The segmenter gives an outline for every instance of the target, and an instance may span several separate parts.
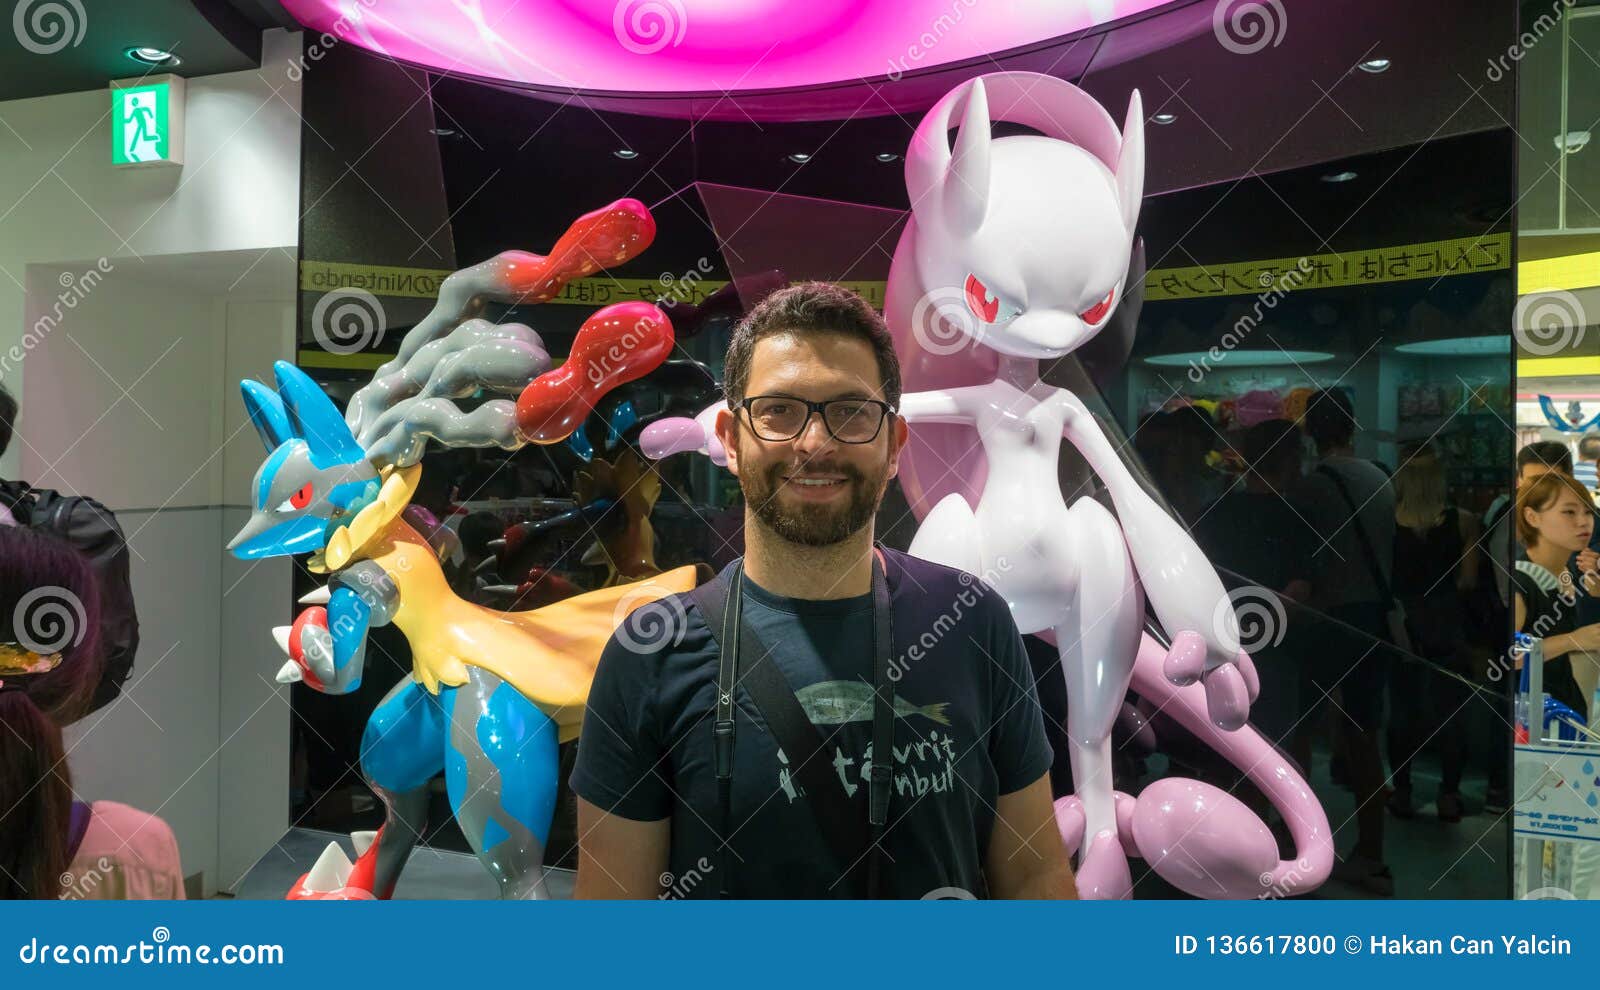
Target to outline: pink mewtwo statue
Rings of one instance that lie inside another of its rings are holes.
[[[1058,648],[1068,693],[1068,733],[1075,792],[1056,801],[1057,824],[1077,864],[1079,893],[1091,898],[1127,898],[1134,888],[1129,856],[1142,859],[1165,880],[1196,897],[1235,898],[1301,894],[1323,883],[1332,869],[1333,847],[1326,815],[1297,769],[1246,721],[1260,684],[1252,660],[1241,647],[1238,617],[1218,575],[1183,527],[1141,486],[1079,395],[1040,380],[1040,364],[1077,352],[1107,326],[1123,298],[1143,191],[1143,111],[1135,91],[1122,130],[1091,96],[1064,80],[1033,73],[1003,72],[972,79],[944,96],[922,119],[905,158],[911,213],[892,260],[884,312],[901,357],[904,391],[899,412],[912,427],[898,477],[921,524],[909,552],[978,575],[1004,597],[1021,632],[1037,634]],[[1295,859],[1281,859],[1274,834],[1241,800],[1208,783],[1172,776],[1147,785],[1137,798],[1114,789],[1110,739],[1130,688],[1150,706],[1177,722],[1241,770],[1281,814],[1295,843]],[[714,407],[695,418],[655,424],[641,439],[650,457],[696,449],[724,463],[710,425]],[[1115,514],[1090,497],[1064,499],[1057,473],[1062,440],[1076,448],[1110,495]],[[1171,641],[1167,648],[1144,631],[1146,598]],[[1036,134],[992,138],[996,119],[1026,125]]]

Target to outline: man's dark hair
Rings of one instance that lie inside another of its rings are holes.
[[[901,394],[901,373],[893,342],[881,316],[858,294],[836,285],[816,281],[800,283],[774,292],[760,301],[736,327],[730,339],[723,375],[724,392],[730,409],[735,409],[745,396],[756,344],[763,338],[780,334],[805,335],[827,333],[862,339],[872,347],[877,361],[885,401],[898,410]]]
[[[1600,461],[1600,434],[1587,434],[1579,441],[1578,448],[1579,458],[1586,461]]]
[[[18,405],[16,400],[4,386],[0,386],[0,455],[4,454],[8,449],[14,434],[15,423],[18,412]]]
[[[1314,442],[1319,453],[1331,448],[1350,444],[1355,431],[1355,420],[1353,406],[1348,396],[1341,388],[1317,390],[1308,398],[1302,422],[1306,433]]]
[[[1536,441],[1521,448],[1516,455],[1516,470],[1519,476],[1526,465],[1538,464],[1568,475],[1573,474],[1573,463],[1570,451],[1564,444],[1556,441]]]
[[[1258,423],[1246,429],[1235,446],[1243,456],[1249,468],[1265,478],[1274,478],[1288,470],[1291,465],[1298,469],[1302,452],[1302,437],[1292,421],[1285,419],[1273,419]]]

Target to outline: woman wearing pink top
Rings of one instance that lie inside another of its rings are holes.
[[[90,567],[70,546],[44,533],[13,527],[0,527],[0,898],[123,899],[182,898],[184,894],[177,845],[169,826],[157,818],[116,802],[75,802],[60,728],[82,713],[100,677],[98,599]]]

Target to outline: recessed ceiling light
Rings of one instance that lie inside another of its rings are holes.
[[[787,156],[790,161],[796,164],[804,164],[811,160],[812,154],[803,152],[795,152]]]
[[[1379,57],[1362,61],[1357,65],[1360,69],[1369,73],[1376,74],[1386,71],[1391,66],[1391,59]]]
[[[1152,123],[1160,125],[1168,125],[1174,122],[1177,118],[1176,114],[1164,111],[1153,114],[1150,119]]]
[[[181,64],[181,60],[171,52],[159,48],[139,46],[126,49],[124,54],[133,60],[147,65],[169,67]]]
[[[877,161],[883,163],[888,163],[896,161],[900,158],[899,154],[883,152],[875,156]]]
[[[457,133],[455,129],[443,127],[430,128],[430,133],[441,138],[445,138],[454,137]]]
[[[624,160],[632,160],[638,157],[638,152],[628,148],[621,148],[613,151],[613,155],[618,158]]]
[[[1359,177],[1357,172],[1346,170],[1333,173],[1325,174],[1320,177],[1322,181],[1330,183],[1343,183],[1351,181]]]

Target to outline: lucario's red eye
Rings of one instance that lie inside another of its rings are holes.
[[[1113,288],[1102,300],[1082,313],[1080,317],[1087,326],[1095,326],[1104,320],[1112,305],[1115,289]]]
[[[288,501],[293,508],[298,509],[302,509],[306,507],[312,499],[313,489],[312,483],[308,482],[303,486],[291,495]]]

